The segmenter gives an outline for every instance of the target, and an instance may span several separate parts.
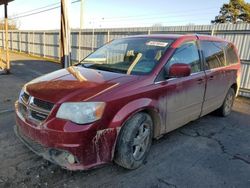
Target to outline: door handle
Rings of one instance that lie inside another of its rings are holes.
[[[214,78],[214,76],[209,76],[209,80],[213,80]]]
[[[205,80],[201,78],[197,80],[198,84],[202,84],[204,81]]]

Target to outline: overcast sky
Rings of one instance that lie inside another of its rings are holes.
[[[151,0],[125,0],[121,1],[117,0],[84,0],[84,27],[89,28],[96,27],[94,28],[120,27],[151,26],[155,24],[167,25],[210,24],[210,22],[218,13],[223,3],[227,3],[227,0]],[[58,29],[60,26],[60,8],[34,15],[17,19],[17,20],[20,25],[20,29],[35,30],[43,30]],[[16,0],[8,4],[9,16],[21,16],[20,13],[35,9],[49,5],[54,4],[56,5],[39,10],[40,11],[60,5],[55,4],[60,2],[60,0]],[[78,2],[70,5],[70,21],[72,28],[80,28],[80,2]],[[3,5],[1,8],[1,19],[3,16]]]

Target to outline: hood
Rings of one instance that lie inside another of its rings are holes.
[[[118,86],[122,84],[130,81],[135,80],[136,76],[109,72],[72,66],[66,69],[62,69],[48,74],[37,78],[26,84],[25,87],[26,90],[31,96],[54,103],[60,103],[66,101],[72,101],[70,102],[87,100],[104,92]]]

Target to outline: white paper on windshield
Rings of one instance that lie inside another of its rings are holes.
[[[146,43],[146,45],[151,46],[164,47],[165,47],[169,44],[166,42],[154,41],[150,41]]]

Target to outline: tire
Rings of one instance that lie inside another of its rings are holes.
[[[233,104],[234,102],[235,96],[235,92],[233,88],[230,88],[228,91],[228,92],[221,107],[218,110],[218,114],[223,117],[225,117],[229,115],[231,113]]]
[[[135,169],[141,166],[145,160],[150,149],[152,143],[153,133],[153,122],[151,117],[146,113],[144,113],[140,112],[131,117],[124,125],[121,130],[120,134],[118,138],[116,148],[115,157],[114,161],[119,165],[127,169]]]

